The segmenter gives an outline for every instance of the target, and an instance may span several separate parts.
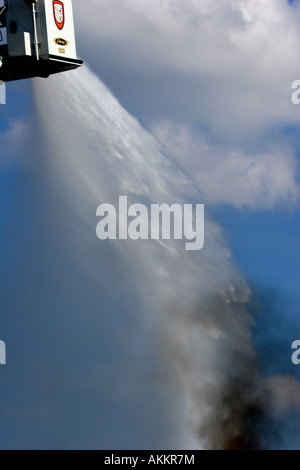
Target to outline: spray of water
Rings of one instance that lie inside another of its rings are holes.
[[[222,229],[206,211],[204,249],[198,252],[185,252],[183,241],[123,240],[99,241],[96,236],[96,208],[103,203],[117,204],[119,195],[126,195],[130,203],[204,203],[203,196],[191,181],[161,149],[155,139],[131,116],[127,113],[104,85],[86,67],[79,71],[48,79],[33,81],[37,115],[23,187],[23,207],[27,217],[9,227],[19,230],[23,227],[22,248],[17,244],[13,274],[8,274],[6,284],[11,311],[32,312],[24,330],[31,329],[34,339],[30,365],[24,367],[26,378],[34,376],[43,369],[42,380],[37,381],[39,412],[45,416],[43,423],[33,421],[33,435],[39,433],[47,447],[166,448],[252,449],[263,447],[261,436],[268,424],[269,407],[266,403],[266,387],[259,373],[250,333],[253,322],[247,311],[250,291],[234,263]],[[48,436],[53,425],[55,438]],[[52,343],[52,358],[47,357]],[[38,351],[41,360],[33,359]]]

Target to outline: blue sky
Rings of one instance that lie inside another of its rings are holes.
[[[291,363],[291,342],[299,338],[300,223],[299,212],[300,107],[291,104],[291,82],[300,78],[300,70],[298,57],[300,2],[252,0],[225,0],[220,7],[219,0],[179,1],[103,0],[79,2],[74,1],[78,54],[105,83],[128,112],[138,119],[142,126],[152,133],[166,153],[180,165],[191,182],[197,185],[209,210],[225,230],[224,237],[230,244],[234,261],[241,270],[253,293],[250,309],[257,321],[253,328],[254,342],[260,355],[264,377],[291,374],[299,379],[299,368]],[[36,113],[31,82],[7,83],[7,105],[0,106],[0,128],[1,138],[0,191],[3,220],[12,220],[12,227],[20,227],[15,218],[24,222],[38,213],[38,201],[31,208],[25,205],[26,214],[17,214],[17,207],[22,213],[22,201],[29,188],[34,194],[38,171],[32,167],[32,159],[22,149],[34,148],[34,127],[41,115]],[[25,229],[23,247],[39,246],[39,236],[30,226]],[[17,237],[1,229],[1,239],[12,258]],[[49,256],[50,278],[56,270]],[[85,287],[78,294],[78,303],[83,302],[84,292]],[[68,263],[69,251],[59,246]],[[41,341],[40,345],[43,357],[48,355]],[[76,280],[65,286],[71,291],[73,284],[78,287]],[[51,427],[43,437],[50,441]],[[46,238],[45,246],[52,247],[52,240]],[[115,303],[122,305],[123,292]],[[20,427],[16,435],[22,437],[24,430]],[[39,247],[33,258],[39,260]],[[72,444],[69,422],[66,426]],[[64,298],[62,289],[59,295],[62,304]],[[113,353],[110,359],[114,365],[116,360]],[[92,344],[96,346],[97,339],[93,337]],[[5,317],[0,324],[7,326]],[[37,432],[33,421],[32,432]],[[41,283],[41,300],[44,291]],[[38,327],[32,323],[33,332]],[[81,367],[80,376],[85,376]]]
[[[297,54],[299,14],[299,2],[273,1],[243,1],[238,4],[230,0],[223,2],[171,2],[139,2],[127,1],[123,8],[120,2],[101,1],[98,6],[90,6],[99,28],[91,30],[88,46],[84,40],[85,26],[91,17],[78,4],[79,30],[79,52],[114,92],[123,105],[145,125],[198,184],[214,214],[225,228],[235,257],[251,286],[258,289],[274,289],[282,299],[282,316],[289,319],[291,331],[297,335],[299,299],[299,152],[300,123],[299,108],[291,103],[291,83],[300,76]]]
[[[286,339],[277,346],[276,334],[274,337],[274,361],[266,360],[265,369],[266,374],[294,372],[299,378],[299,373],[296,367],[289,361],[290,353],[290,345],[299,328],[299,304],[300,300],[299,287],[299,268],[300,258],[298,241],[300,232],[299,219],[299,212],[286,213],[282,211],[271,212],[261,211],[239,211],[229,208],[216,211],[218,219],[227,230],[233,252],[237,262],[241,267],[254,293],[254,298],[258,305],[253,305],[254,313],[257,317],[257,326],[254,330],[258,335],[259,341],[263,343],[263,335],[261,336],[260,330],[270,329],[285,330],[286,334]],[[271,340],[266,335],[267,341]]]

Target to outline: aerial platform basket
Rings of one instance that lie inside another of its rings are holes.
[[[0,81],[9,81],[35,77],[48,77],[49,75],[78,68],[82,65],[82,61],[77,59],[72,4],[72,0],[0,0]]]

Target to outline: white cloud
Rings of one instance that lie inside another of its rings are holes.
[[[298,56],[300,5],[291,7],[286,0],[222,0],[150,0],[113,0],[91,0],[75,4],[79,49],[85,58],[112,89],[128,110],[143,120],[186,170],[191,171],[212,203],[226,202],[238,206],[273,207],[278,203],[296,202],[299,190],[295,179],[297,174],[296,143],[285,141],[284,145],[279,143],[287,126],[299,126],[299,108],[291,104],[291,83],[300,76]],[[270,130],[275,128],[277,135],[270,138]]]
[[[300,193],[295,177],[298,170],[298,163],[288,145],[275,145],[266,151],[246,152],[242,150],[235,150],[230,148],[224,148],[211,142],[202,134],[183,126],[173,126],[167,122],[162,122],[153,127],[153,133],[171,155],[192,175],[205,194],[208,202],[212,204],[227,203],[237,207],[247,206],[253,208],[262,207],[272,209],[277,205],[288,204],[294,204],[298,201]]]

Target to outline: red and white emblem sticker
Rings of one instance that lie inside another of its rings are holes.
[[[53,3],[53,8],[54,18],[56,25],[59,30],[62,30],[64,26],[65,20],[64,6],[63,2],[56,0],[54,0]]]

